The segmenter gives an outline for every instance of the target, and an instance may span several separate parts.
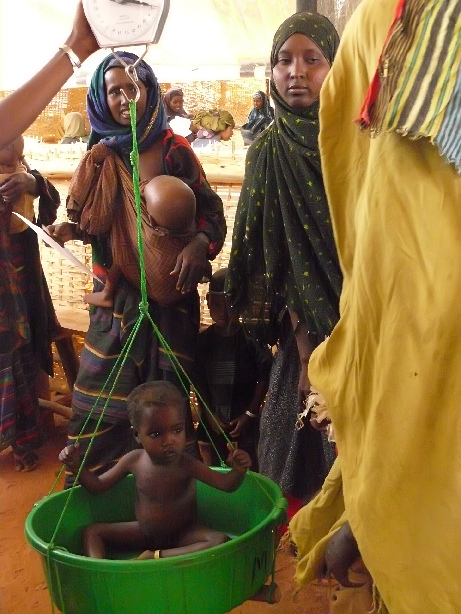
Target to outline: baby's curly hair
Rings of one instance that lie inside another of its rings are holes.
[[[128,417],[132,425],[135,429],[139,428],[142,419],[143,411],[148,408],[156,407],[159,408],[167,406],[174,406],[180,408],[185,416],[186,410],[186,399],[181,394],[177,387],[167,381],[159,380],[157,381],[149,381],[138,386],[128,395],[127,400]]]

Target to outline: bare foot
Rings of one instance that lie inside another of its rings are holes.
[[[96,306],[109,308],[113,306],[113,302],[112,298],[107,296],[104,292],[96,292],[92,293],[87,293],[84,297],[84,301],[89,304]]]
[[[22,454],[13,453],[13,457],[16,471],[21,472],[29,472],[34,470],[38,467],[39,463],[39,458],[37,454],[33,451],[29,451],[21,455]]]

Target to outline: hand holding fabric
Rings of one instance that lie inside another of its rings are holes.
[[[3,203],[8,204],[12,203],[25,193],[36,195],[36,181],[33,175],[24,172],[20,172],[12,175],[3,182],[0,187],[0,195]]]
[[[62,245],[66,242],[75,239],[75,226],[77,225],[68,222],[64,222],[59,224],[47,226],[46,231],[53,239]]]

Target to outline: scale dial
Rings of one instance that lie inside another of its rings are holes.
[[[101,47],[108,47],[142,45],[158,42],[169,10],[169,0],[83,0],[85,14],[98,42]]]

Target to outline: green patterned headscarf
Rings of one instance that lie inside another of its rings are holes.
[[[264,320],[269,308],[277,303],[288,305],[320,340],[330,333],[338,318],[338,306],[342,280],[322,177],[318,145],[319,125],[318,115],[319,105],[318,100],[306,109],[291,108],[282,98],[271,78],[270,88],[275,107],[275,120],[249,148],[246,160],[246,171],[236,215],[227,283],[227,290],[232,304],[245,319]],[[328,19],[318,14],[298,13],[285,20],[275,34],[271,56],[271,67],[275,66],[280,48],[292,34],[299,33],[306,35],[318,46],[331,65],[339,43],[335,28]]]

